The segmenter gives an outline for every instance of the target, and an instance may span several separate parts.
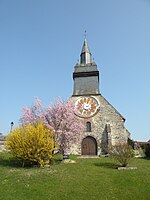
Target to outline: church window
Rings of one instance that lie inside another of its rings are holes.
[[[86,122],[86,130],[87,132],[91,132],[91,122]]]

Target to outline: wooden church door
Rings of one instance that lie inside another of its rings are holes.
[[[88,136],[89,137],[84,138],[82,142],[82,155],[97,155],[97,144],[96,140],[92,137]]]

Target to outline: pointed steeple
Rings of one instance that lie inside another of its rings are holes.
[[[86,30],[85,33],[85,37],[82,49],[80,57],[80,64],[87,64],[92,63],[92,56],[90,50],[88,46],[88,43],[86,37]]]
[[[83,46],[81,52],[80,59],[80,63],[77,63],[74,68],[73,78],[74,80],[74,87],[73,96],[86,95],[95,95],[100,94],[99,87],[99,72],[97,68],[97,66],[94,60],[92,60],[92,56],[90,50],[88,46],[88,43],[85,35]]]

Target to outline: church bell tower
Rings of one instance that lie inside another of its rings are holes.
[[[90,50],[88,46],[88,41],[87,43],[86,35],[84,41],[83,46],[81,52],[80,59],[80,63],[77,63],[74,68],[73,78],[74,80],[74,87],[73,96],[92,95],[97,95],[100,93],[99,90],[99,71],[97,70],[97,66],[95,62],[92,60],[92,56]]]
[[[82,122],[84,126],[84,130],[78,143],[73,145],[71,152],[75,154],[88,155],[98,155],[107,154],[108,152],[109,145],[113,145],[119,142],[126,143],[129,136],[129,132],[124,126],[125,118],[100,94],[99,85],[99,72],[96,63],[92,60],[92,55],[88,46],[87,38],[85,36],[83,45],[80,56],[80,62],[75,65],[73,74],[74,86],[73,94],[71,98],[75,104],[75,114],[78,119]]]

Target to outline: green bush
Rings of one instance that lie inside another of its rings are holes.
[[[36,126],[32,124],[28,124],[25,126],[18,127],[15,129],[9,134],[8,135],[6,139],[6,145],[11,154],[15,157],[22,160],[24,164],[25,163],[32,163],[37,164],[41,166],[43,166],[50,163],[53,157],[54,145],[54,137],[53,135],[48,128],[45,127],[42,123],[38,123]]]
[[[122,167],[126,167],[128,165],[129,161],[134,155],[133,150],[130,145],[129,145],[125,143],[118,143],[120,144],[112,145],[109,149],[109,153],[112,158],[120,163]]]
[[[145,151],[146,156],[149,157],[150,157],[150,144],[147,144]]]
[[[142,144],[141,147],[144,151],[146,156],[146,157],[150,157],[150,143],[148,144]]]

